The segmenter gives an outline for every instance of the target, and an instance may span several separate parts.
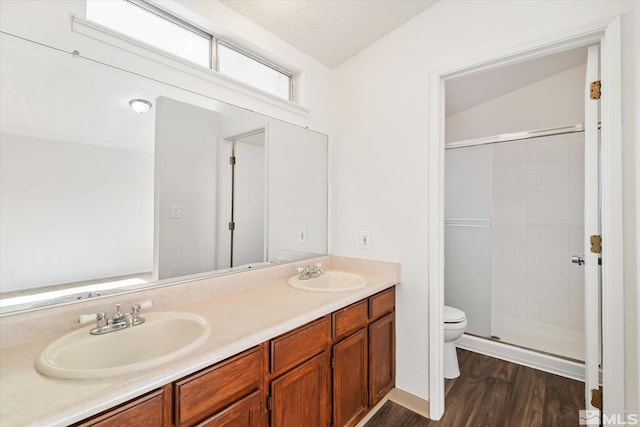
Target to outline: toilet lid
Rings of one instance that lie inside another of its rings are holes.
[[[456,308],[444,305],[444,322],[449,323],[456,322],[460,322],[464,320],[466,316],[463,311]]]

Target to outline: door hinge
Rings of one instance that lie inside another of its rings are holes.
[[[230,158],[229,156],[229,161],[230,165],[235,165],[236,163],[236,156],[231,156]]]
[[[591,237],[590,235],[591,251],[593,253],[598,253],[598,254],[602,253],[602,239],[600,235],[592,235]]]
[[[266,405],[268,410],[272,410],[272,400],[270,395],[268,395],[266,399]]]
[[[234,229],[235,231],[235,222],[229,222],[228,225],[229,230],[233,231]]]
[[[602,390],[600,389],[592,389],[591,392],[591,405],[596,408],[602,410]]]
[[[330,360],[330,364],[331,368],[334,368],[335,366],[335,358],[332,357]]]
[[[601,80],[597,80],[590,83],[590,99],[595,100],[599,100],[601,97]]]

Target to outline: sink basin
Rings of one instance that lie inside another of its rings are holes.
[[[343,292],[355,290],[366,286],[366,279],[359,275],[351,273],[335,271],[326,271],[324,275],[315,278],[303,280],[299,279],[298,275],[290,277],[288,281],[289,286],[296,288],[310,291],[325,292]]]
[[[185,312],[155,312],[141,314],[147,320],[140,325],[101,335],[91,335],[89,332],[95,325],[76,330],[60,338],[47,346],[36,361],[35,366],[40,373],[54,378],[73,379],[102,378],[134,372],[166,363],[188,354],[208,339],[211,334],[211,327],[208,321],[200,316]]]

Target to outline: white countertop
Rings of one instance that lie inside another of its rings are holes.
[[[30,425],[64,426],[81,420],[204,368],[320,317],[381,291],[399,282],[399,267],[395,272],[382,269],[357,269],[350,270],[364,276],[368,282],[365,287],[354,291],[339,293],[310,292],[289,287],[285,278],[269,279],[252,287],[166,308],[176,311],[186,311],[202,315],[211,323],[213,331],[209,340],[190,354],[164,366],[152,368],[132,374],[94,380],[63,380],[46,377],[35,370],[34,361],[45,347],[64,333],[37,339],[29,342],[5,347],[0,350],[0,425],[5,426]]]

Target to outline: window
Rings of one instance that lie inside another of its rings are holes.
[[[211,49],[212,37],[194,28],[188,28],[161,15],[156,11],[149,10],[135,3],[127,1],[99,0],[88,0],[87,5],[87,18],[136,39],[154,46],[202,66],[210,67],[211,61]]]
[[[291,99],[291,75],[287,74],[272,67],[223,43],[219,42],[217,51],[218,55],[218,71],[224,74],[262,90],[268,92],[285,99]]]
[[[141,0],[87,0],[87,18],[99,24],[199,65],[218,71],[222,74],[284,99],[292,100],[291,90],[292,74],[282,70],[253,55],[219,40],[215,37]]]

